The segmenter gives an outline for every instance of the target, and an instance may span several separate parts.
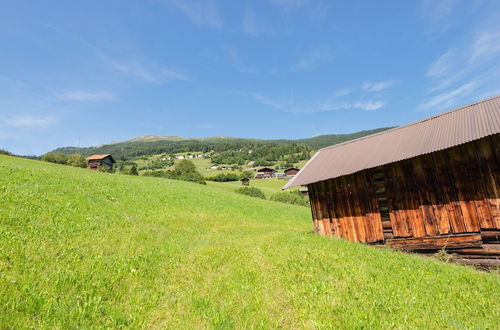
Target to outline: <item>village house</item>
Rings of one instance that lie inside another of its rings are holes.
[[[87,168],[91,169],[92,170],[98,170],[100,167],[105,166],[109,168],[110,169],[112,169],[115,162],[111,155],[109,154],[105,154],[101,155],[93,155],[86,158],[87,162]]]
[[[358,242],[383,244],[402,249],[428,252],[446,248],[461,262],[485,265],[500,265],[500,95],[413,123],[319,150],[295,177],[286,184],[284,189],[303,185],[307,186],[312,210],[314,231],[322,235],[339,237]]]
[[[296,175],[299,171],[299,169],[295,168],[291,167],[293,168],[289,168],[285,170],[284,169],[284,174],[288,177],[292,177]]]
[[[256,179],[271,178],[275,175],[276,171],[274,169],[266,167],[264,167],[259,169],[258,169],[255,177]]]

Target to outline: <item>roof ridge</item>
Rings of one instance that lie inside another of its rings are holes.
[[[319,151],[333,148],[345,145],[366,139],[370,138],[408,127],[437,118],[462,110],[469,107],[475,106],[475,105],[490,101],[497,98],[500,98],[500,94],[492,97],[479,101],[474,102],[467,105],[443,112],[420,120],[399,126],[395,127],[391,129],[376,133],[365,136],[352,140],[337,144],[322,148],[317,151]]]

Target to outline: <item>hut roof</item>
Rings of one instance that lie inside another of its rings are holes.
[[[494,134],[500,133],[500,95],[409,124],[371,135],[321,149],[310,159],[298,174],[285,185],[283,189],[301,185],[305,185],[350,174],[367,169],[441,150],[462,144]]]
[[[256,171],[259,172],[277,172],[274,169],[266,167],[262,167],[264,168],[260,168]]]
[[[101,160],[105,158],[110,157],[113,162],[114,162],[114,160],[110,154],[102,154],[100,155],[92,155],[86,158],[86,160]]]

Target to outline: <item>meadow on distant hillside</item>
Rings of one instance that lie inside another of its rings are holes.
[[[216,329],[255,328],[498,328],[500,317],[500,279],[497,275],[410,254],[322,237],[311,233],[310,209],[243,196],[215,187],[157,178],[99,173],[77,168],[4,156],[0,156],[0,328],[212,328]]]

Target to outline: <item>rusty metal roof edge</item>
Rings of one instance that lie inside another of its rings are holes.
[[[377,167],[395,163],[406,160],[414,158],[419,156],[424,155],[430,154],[435,152],[458,146],[489,136],[493,135],[495,134],[489,134],[473,139],[471,139],[462,143],[449,147],[442,148],[432,151],[424,153],[419,154],[414,156],[402,158],[397,160],[380,165],[368,167],[351,172],[338,176],[334,176],[315,181],[309,182],[293,185],[292,180],[298,177],[298,174],[283,187],[282,190],[298,186],[311,184],[337,178],[340,177],[354,174],[365,170],[372,169]],[[313,158],[305,164],[307,165]],[[497,134],[499,133],[494,133]]]
[[[111,156],[111,154],[95,154],[97,155],[92,155],[85,158],[87,160],[91,159],[92,160],[104,159],[105,158],[109,156]],[[98,156],[101,158],[94,158]]]
[[[457,112],[466,108],[474,106],[482,103],[487,102],[500,97],[500,94],[492,97],[479,101],[474,102],[467,105],[437,114],[433,116],[429,117],[416,121],[410,123],[395,127],[391,129],[376,133],[365,136],[352,140],[344,142],[330,146],[319,149],[318,151],[326,150],[338,147],[345,145],[377,136],[389,133],[401,129],[419,124],[427,121]]]
[[[306,178],[302,181],[300,177],[306,174],[306,170],[315,158],[322,153],[336,148],[375,137],[383,134],[387,134],[401,129],[416,125],[438,118],[453,114],[464,110],[487,102],[494,101],[498,102],[496,99],[500,98],[500,94],[492,97],[479,101],[454,109],[417,121],[388,130],[349,141],[320,149],[315,154],[305,165],[301,171],[282,188],[282,190],[301,185],[306,185],[360,172],[364,170],[375,168],[383,165],[390,164],[409,159],[422,155],[428,154],[457,146],[492,135],[500,133],[498,132],[484,132],[478,135],[464,139],[460,143],[443,146],[436,148],[431,151],[423,152],[399,157],[389,162],[371,166],[367,164],[368,166],[350,171],[349,170],[342,174],[338,175],[333,174],[329,176],[312,178]]]

